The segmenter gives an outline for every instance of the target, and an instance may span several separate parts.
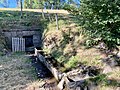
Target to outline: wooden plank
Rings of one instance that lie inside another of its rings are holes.
[[[21,38],[19,38],[19,51],[21,51]]]
[[[16,38],[14,38],[14,52],[16,52]]]
[[[20,39],[19,37],[18,46],[18,50],[21,51],[20,48]]]
[[[16,40],[15,43],[16,43],[15,46],[16,49],[15,52],[17,51],[17,38],[14,39]]]
[[[13,48],[13,37],[12,40],[12,53],[14,49]]]
[[[23,11],[33,12],[37,12],[42,13],[42,12],[46,13],[56,14],[54,13],[61,14],[69,14],[69,12],[65,10],[60,9],[62,10],[56,10],[52,9],[54,10],[48,9],[23,9]],[[0,8],[0,11],[22,11],[20,9],[16,8]],[[42,10],[43,10],[44,11],[42,11]]]
[[[21,46],[23,52],[23,39],[21,39]]]
[[[16,50],[15,46],[16,42],[15,43],[16,39],[14,38],[14,53]]]
[[[22,51],[22,47],[21,42],[22,38],[20,38],[19,44],[20,44],[19,46],[19,50]]]
[[[21,41],[21,38],[19,38],[19,51],[21,51],[21,43],[20,45]]]
[[[17,38],[15,38],[15,53],[17,50],[17,46],[16,48],[17,44]]]
[[[12,38],[12,52],[21,51],[25,51],[25,39],[23,38]]]
[[[18,50],[17,51],[18,47],[17,49],[18,43],[18,38],[16,38],[16,47],[15,45],[16,49],[16,53]]]

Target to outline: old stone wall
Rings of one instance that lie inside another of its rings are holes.
[[[41,30],[7,30],[2,32],[4,33],[4,34],[6,38],[8,47],[11,49],[12,45],[12,37],[18,37],[22,38],[28,36],[33,36],[33,43],[34,47],[41,47],[41,42],[42,44],[41,40],[42,34],[40,31]]]

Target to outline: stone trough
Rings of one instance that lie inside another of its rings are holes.
[[[65,89],[66,90],[66,89],[69,90],[95,90],[96,86],[95,83],[91,82],[90,79],[90,78],[94,77],[99,74],[99,69],[95,68],[97,67],[87,66],[81,65],[79,66],[80,68],[64,73],[61,72],[57,69],[59,65],[54,66],[56,65],[54,65],[54,61],[51,60],[47,57],[43,55],[43,50],[37,50],[35,47],[35,56],[37,56],[42,63],[48,68],[55,78],[59,83],[58,84],[58,88],[61,90]],[[90,83],[86,85],[86,81],[89,81]]]

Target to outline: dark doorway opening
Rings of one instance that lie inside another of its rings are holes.
[[[23,36],[24,39],[25,37],[25,45],[26,49],[28,47],[33,47],[34,46],[33,43],[33,36],[32,35],[30,36]]]
[[[34,46],[33,39],[33,35],[29,36],[23,36],[23,37],[25,40],[25,51],[31,53],[35,52],[34,51]]]

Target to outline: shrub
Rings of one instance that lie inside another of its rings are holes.
[[[68,7],[67,5],[67,8],[65,9],[67,9],[71,12],[73,13],[72,14],[76,16],[79,24],[84,27],[86,31],[86,35],[89,36],[89,40],[91,40],[92,41],[87,41],[87,45],[91,45],[92,46],[97,44],[101,41],[105,43],[106,44],[108,49],[111,49],[117,47],[119,44],[120,46],[120,35],[119,37],[120,31],[120,16],[119,18],[120,10],[120,1],[118,0],[81,0],[81,3],[80,8],[72,7]],[[75,11],[72,11],[73,9]]]
[[[65,63],[65,67],[68,69],[74,68],[77,64],[78,62],[78,57],[77,56],[73,56],[68,60],[69,61]]]

